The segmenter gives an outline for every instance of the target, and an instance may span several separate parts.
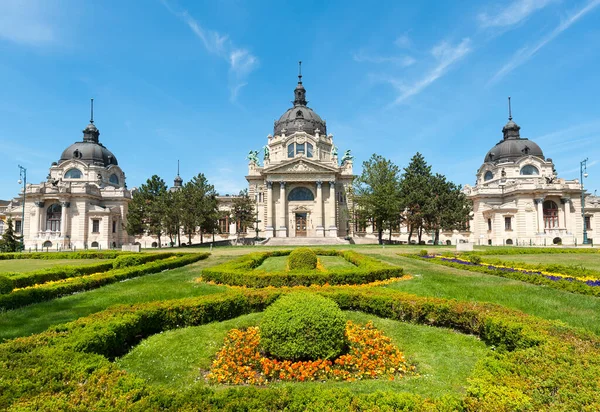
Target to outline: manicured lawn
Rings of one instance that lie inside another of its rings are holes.
[[[16,259],[14,260],[0,260],[0,273],[7,272],[27,272],[59,266],[76,266],[103,262],[107,261],[104,259],[50,259],[46,260],[38,259]]]
[[[76,294],[53,300],[20,308],[15,310],[0,312],[0,342],[7,339],[41,332],[50,326],[74,320],[117,304],[129,304],[183,298],[223,292],[227,289],[221,286],[217,286],[194,282],[195,278],[199,277],[202,268],[211,265],[222,262],[224,258],[214,258],[211,257],[188,266],[124,281],[86,292]]]
[[[270,272],[282,271],[286,270],[288,256],[278,256],[267,258],[256,270],[262,270]],[[356,268],[356,266],[341,257],[337,256],[318,256],[318,258],[322,264],[326,269],[351,268]]]
[[[461,392],[475,364],[489,350],[478,338],[461,334],[451,330],[411,324],[387,319],[382,319],[359,312],[346,312],[347,318],[358,323],[374,322],[375,326],[384,331],[405,354],[409,362],[416,365],[419,375],[406,377],[397,381],[377,380],[366,380],[352,383],[342,382],[328,382],[324,385],[336,388],[348,388],[355,392],[372,392],[380,390],[406,391],[432,397]],[[153,384],[176,388],[187,387],[193,385],[206,385],[203,375],[210,367],[215,354],[221,347],[226,333],[233,328],[240,328],[256,325],[261,318],[261,314],[250,314],[228,321],[171,331],[150,337],[117,362],[119,366]],[[311,386],[324,384],[318,383],[283,383],[275,385]]]
[[[482,256],[482,260],[486,262],[486,259],[495,259],[514,262],[522,262],[532,264],[557,264],[569,266],[582,266],[585,268],[600,271],[600,253],[596,254],[568,254],[550,254],[528,255],[496,255]]]
[[[373,257],[378,257],[382,260],[402,266],[406,272],[414,276],[413,280],[392,284],[387,287],[423,296],[430,296],[471,301],[490,302],[495,303],[543,318],[554,320],[560,320],[572,326],[584,328],[600,335],[600,299],[596,297],[580,295],[500,277],[461,270],[437,265],[423,261],[397,256],[378,255]]]

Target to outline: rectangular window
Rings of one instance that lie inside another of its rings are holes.
[[[16,220],[15,223],[14,229],[16,233],[22,233],[22,221],[20,220]]]
[[[309,143],[307,143],[307,156],[308,158],[312,158],[313,156],[313,145]]]
[[[512,218],[510,217],[505,217],[505,230],[509,231],[512,230],[512,226],[511,224],[512,222]]]
[[[113,221],[112,224],[112,233],[116,233],[117,222],[115,221]]]
[[[98,233],[101,231],[99,230],[100,224],[100,220],[96,219],[92,220],[92,232],[94,233]]]
[[[294,147],[294,143],[290,143],[292,144],[288,145],[288,158],[293,158],[295,154]]]
[[[488,231],[491,231],[492,229],[492,220],[490,219],[488,219]]]
[[[219,232],[228,234],[229,232],[229,222],[228,218],[222,218],[220,219],[219,220]]]
[[[305,152],[305,146],[304,142],[303,144],[296,143],[296,154],[304,154]]]
[[[587,230],[591,230],[591,216],[585,216],[585,220],[584,218],[585,224],[585,229]]]

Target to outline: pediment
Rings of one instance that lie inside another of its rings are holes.
[[[263,170],[263,173],[291,174],[298,173],[336,173],[339,171],[336,167],[325,165],[303,158],[295,159],[288,162],[272,166]]]

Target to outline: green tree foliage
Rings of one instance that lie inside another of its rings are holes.
[[[199,231],[201,237],[201,242],[203,242],[203,233],[213,233],[216,228],[219,216],[217,194],[213,185],[209,183],[204,174],[200,173],[184,185],[182,196],[183,207],[181,213],[183,217],[183,224],[184,230],[190,240],[195,232]]]
[[[405,217],[409,230],[409,234],[408,241],[410,242],[412,236],[415,230],[417,232],[418,240],[420,244],[425,220],[427,215],[432,194],[431,181],[431,167],[426,162],[423,156],[417,152],[412,158],[408,166],[404,170],[401,182],[401,195],[404,202],[405,210]]]
[[[370,220],[375,224],[378,234],[379,243],[382,244],[382,237],[384,229],[389,228],[391,233],[392,226],[397,225],[400,221],[403,204],[401,195],[400,176],[400,169],[389,160],[377,154],[373,154],[369,160],[363,163],[363,173],[354,181],[354,199],[355,203],[358,207],[361,218]]]
[[[231,216],[237,223],[236,228],[236,232],[238,235],[243,231],[241,230],[254,224],[256,217],[254,207],[255,209],[254,201],[249,197],[247,188],[239,192],[239,196],[233,199],[232,206]]]
[[[133,198],[129,206],[127,225],[126,225],[128,233],[132,235],[146,233],[158,237],[158,244],[161,245],[161,237],[165,230],[165,210],[168,206],[167,199],[168,193],[166,183],[158,175],[153,175],[146,183],[141,185],[139,189],[133,194]]]
[[[0,240],[0,252],[15,252],[21,250],[21,237],[15,234],[12,219],[8,218],[7,222],[7,226]]]

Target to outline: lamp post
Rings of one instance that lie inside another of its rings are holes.
[[[257,241],[259,238],[259,223],[261,222],[259,219],[259,209],[258,205],[259,201],[258,186],[257,184],[255,192],[256,210],[255,230],[256,232],[255,240]]]
[[[25,248],[24,243],[25,212],[26,190],[26,169],[20,165],[18,165],[20,172],[20,177],[17,184],[23,184],[23,205],[22,209],[21,230],[21,249],[23,252]]]
[[[588,177],[587,168],[587,164],[588,158],[587,158],[580,162],[580,174],[581,196],[581,206],[582,212],[581,212],[583,223],[583,244],[588,244],[587,227],[585,217],[585,194],[583,182],[583,179]]]

